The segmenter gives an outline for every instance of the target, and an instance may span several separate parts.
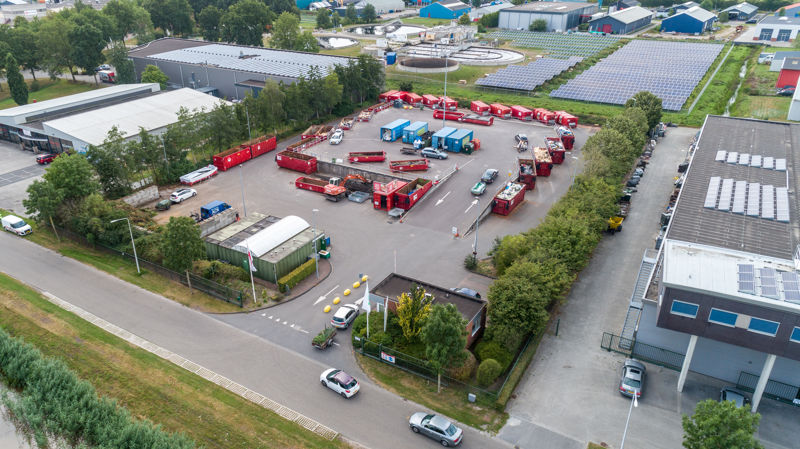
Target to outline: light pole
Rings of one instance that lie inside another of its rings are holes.
[[[478,198],[475,198],[475,202],[478,207],[479,212],[476,221],[475,239],[473,249],[473,257],[477,264],[478,235],[479,224],[481,217],[482,211],[480,208],[480,203]]]
[[[316,213],[320,211],[317,209],[312,209],[312,226],[313,230],[314,248],[314,253],[316,272],[316,278],[319,279],[319,274],[318,263],[319,263],[317,247],[317,236],[315,223],[316,219]]]
[[[127,221],[129,229],[130,236],[133,250],[136,264],[137,272],[139,274],[141,274],[139,265],[138,258],[136,251],[134,238],[133,238],[131,225],[129,220],[127,217],[125,218],[116,219],[109,222],[112,223],[112,224],[123,220]]]
[[[630,407],[626,422],[621,444],[620,449],[624,449],[624,446],[628,428],[629,421],[634,407],[638,407],[638,401],[637,397],[639,393],[639,389],[633,391]]]
[[[448,61],[449,53],[446,48],[444,51],[445,61],[445,69],[444,92],[444,98],[442,102],[443,115],[442,116],[443,124],[443,128],[446,127],[446,113],[447,109],[446,102],[447,95],[446,91],[447,87],[447,79],[449,70],[448,69]]]
[[[166,153],[166,149],[165,142],[162,132],[159,136],[162,142],[162,148],[165,160],[165,164],[168,166],[169,165]]]

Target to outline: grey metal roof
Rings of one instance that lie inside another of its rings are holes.
[[[682,11],[682,12],[671,17],[674,17],[680,14],[684,14],[694,18],[701,22],[706,22],[710,20],[713,20],[716,16],[712,13],[698,6]]]
[[[307,75],[310,69],[315,66],[319,68],[321,76],[325,76],[332,71],[334,65],[346,65],[350,58],[335,56],[243,46],[203,42],[204,45],[195,45],[197,41],[179,40],[163,44],[173,49],[158,53],[144,51],[136,52],[131,52],[131,56],[139,56],[144,55],[151,59],[197,65],[202,67],[206,65],[220,68],[293,78]],[[181,47],[181,44],[189,42],[189,46]]]
[[[588,3],[570,2],[559,2],[538,1],[515,6],[516,7],[506,9],[505,11],[526,11],[551,14],[561,14],[583,9],[588,7],[592,7],[594,5]]]
[[[452,11],[457,11],[470,8],[470,6],[460,1],[440,1],[439,4],[444,7]]]
[[[387,297],[391,301],[398,301],[398,297],[403,293],[410,292],[414,283],[424,288],[427,293],[431,294],[434,298],[434,304],[446,304],[451,303],[455,305],[465,320],[469,321],[487,304],[485,300],[475,298],[421,281],[408,277],[394,273],[392,273],[370,290],[371,295],[376,295],[380,297]]]
[[[800,57],[786,57],[783,61],[782,66],[782,70],[786,69],[791,70],[800,70]]]
[[[611,13],[607,16],[615,19],[622,23],[629,24],[638,21],[647,17],[652,17],[653,13],[648,9],[637,6],[633,6],[628,8]],[[599,18],[593,20],[599,20]]]
[[[795,246],[800,240],[800,225],[797,200],[798,180],[794,175],[794,166],[800,159],[795,149],[800,147],[800,125],[749,119],[708,115],[704,125],[672,218],[667,238],[692,243],[697,243],[773,257],[791,260]],[[704,207],[712,177],[716,177],[789,188],[789,223]],[[786,171],[773,170],[716,160],[718,151],[735,152],[765,157],[780,158],[787,160]]]
[[[766,15],[758,24],[759,28],[765,25],[800,25],[800,17],[790,17],[786,16],[782,17],[778,17],[771,15]]]
[[[759,9],[757,6],[750,4],[746,2],[742,2],[742,3],[735,5],[729,7],[723,10],[727,12],[736,10],[742,12],[746,14],[750,14],[755,12]]]

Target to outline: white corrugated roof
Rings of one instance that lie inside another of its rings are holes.
[[[671,17],[674,17],[680,14],[684,14],[694,18],[702,22],[706,22],[715,18],[716,16],[712,13],[698,6],[695,6]]]
[[[608,17],[611,17],[623,23],[627,24],[632,23],[647,17],[652,17],[653,13],[649,10],[639,6],[634,6],[620,10],[619,10],[608,15]]]
[[[309,224],[303,219],[299,217],[290,215],[269,226],[234,246],[233,249],[246,254],[249,248],[254,257],[261,257],[309,227]]]
[[[124,137],[137,134],[142,127],[147,131],[159,129],[171,124],[177,122],[177,115],[181,106],[191,110],[203,108],[210,111],[219,101],[225,101],[189,88],[182,88],[114,105],[43,122],[45,132],[55,130],[92,145],[102,144],[111,128],[116,126]]]
[[[757,11],[758,7],[754,5],[750,4],[746,2],[742,2],[742,3],[728,7],[722,11],[728,11],[737,10],[742,12],[746,14],[750,14]]]

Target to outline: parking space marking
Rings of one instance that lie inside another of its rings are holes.
[[[12,184],[42,174],[45,170],[43,166],[37,164],[9,172],[0,174],[0,187]]]

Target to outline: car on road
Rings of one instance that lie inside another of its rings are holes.
[[[27,224],[24,220],[16,216],[12,215],[7,215],[0,219],[3,229],[16,234],[22,236],[29,234],[32,232],[31,226]]]
[[[432,148],[428,147],[421,150],[420,155],[425,158],[448,159],[448,155],[444,151],[437,149]]]
[[[112,69],[110,65],[106,64],[103,64],[93,69],[97,72],[105,70],[110,70]]]
[[[747,406],[750,402],[750,398],[743,392],[734,388],[730,387],[723,387],[720,392],[719,402],[731,401],[734,402],[737,407],[740,408]]]
[[[485,193],[487,186],[485,182],[479,181],[471,188],[471,193],[474,195],[481,195]]]
[[[171,193],[170,200],[175,203],[180,203],[185,200],[197,195],[196,189],[186,188],[181,188]]]
[[[41,165],[45,165],[50,163],[59,155],[51,153],[45,153],[47,154],[42,154],[37,156],[36,158],[36,162]]]
[[[360,386],[357,380],[343,371],[335,368],[331,368],[322,372],[320,376],[320,381],[322,385],[332,390],[347,399],[348,399],[360,391]]]
[[[491,184],[497,178],[498,174],[498,170],[496,169],[492,169],[490,168],[485,171],[481,178],[481,181],[487,184]]]
[[[413,432],[422,434],[438,441],[444,447],[460,445],[462,441],[463,431],[443,416],[421,412],[417,412],[412,415],[409,420],[409,426]]]
[[[344,304],[336,311],[331,320],[331,324],[335,327],[341,329],[347,329],[359,314],[359,309],[357,305],[353,304]]]
[[[451,288],[451,292],[452,291],[469,296],[479,299],[481,299],[481,294],[476,291],[475,290],[464,287],[457,287],[455,288]]]
[[[623,365],[619,386],[619,390],[622,395],[629,397],[633,397],[634,393],[637,397],[641,397],[645,378],[646,368],[642,363],[634,359],[627,359]]]
[[[341,143],[343,139],[344,133],[341,129],[336,129],[331,135],[329,139],[329,143],[333,145],[337,145]]]

